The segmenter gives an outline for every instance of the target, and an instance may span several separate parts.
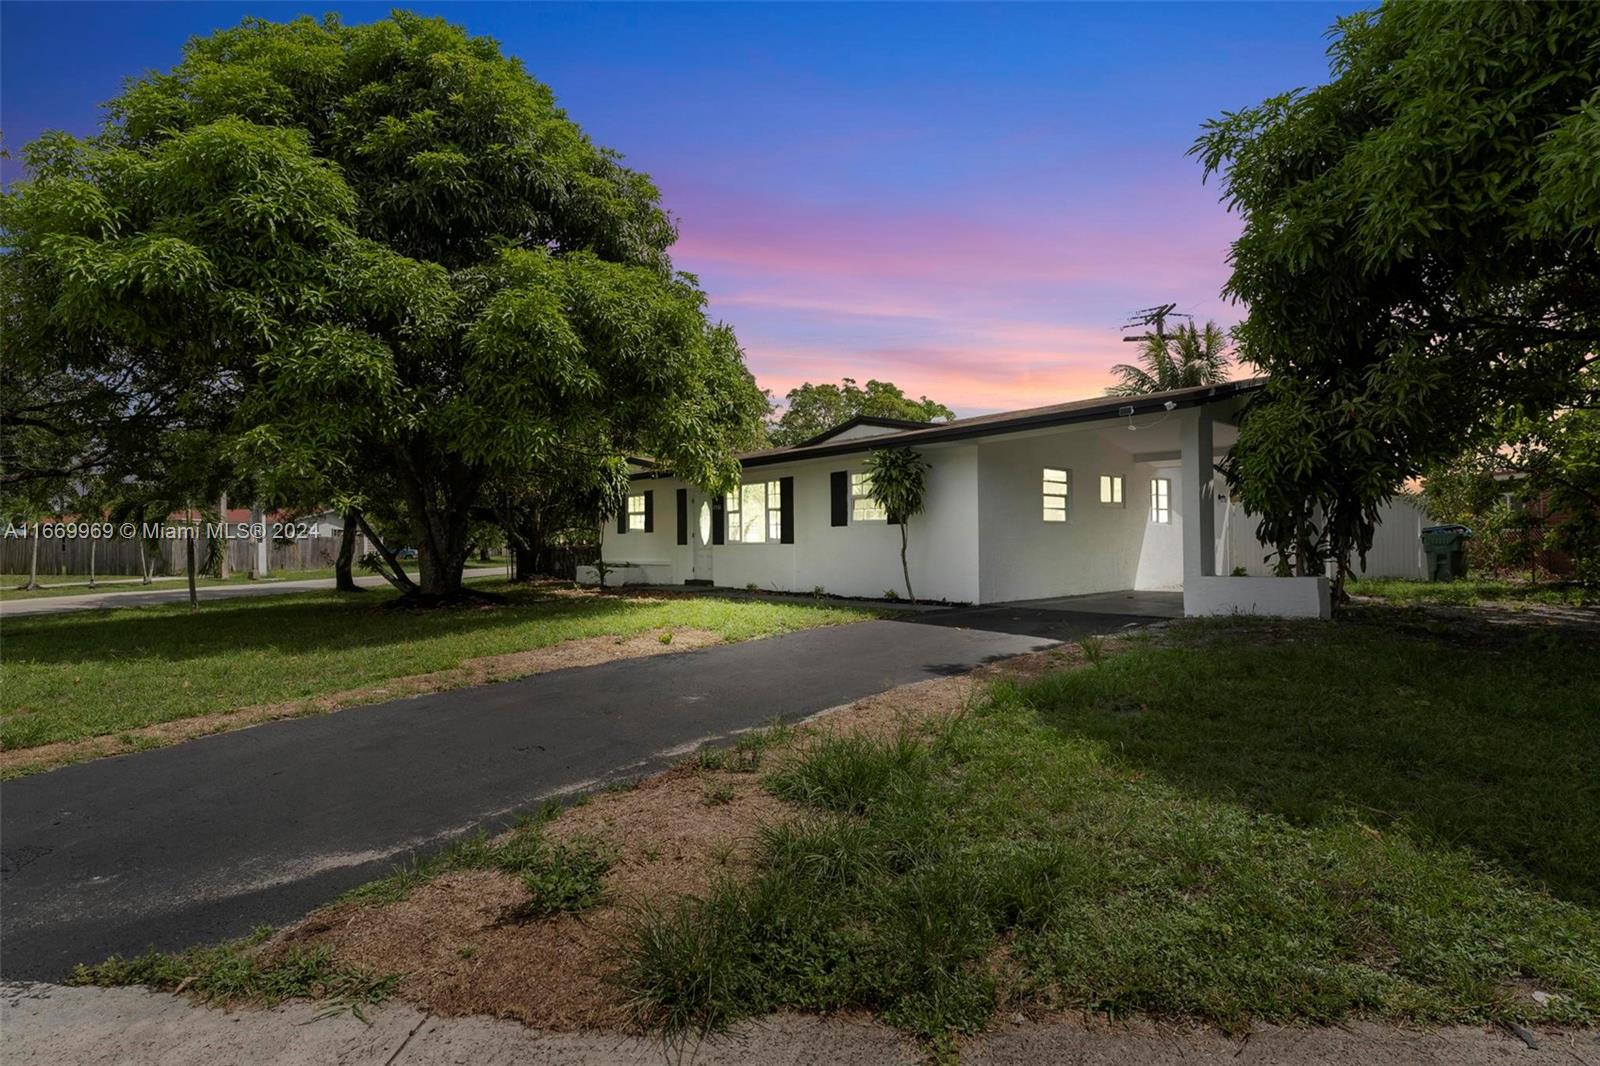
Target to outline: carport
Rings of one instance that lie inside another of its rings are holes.
[[[1109,592],[1031,600],[931,611],[904,619],[926,624],[974,629],[1068,641],[1091,635],[1110,634],[1184,616],[1182,591],[1120,590]]]

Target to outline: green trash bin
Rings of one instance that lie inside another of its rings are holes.
[[[1467,576],[1465,542],[1473,536],[1470,528],[1460,524],[1450,524],[1424,528],[1420,534],[1427,564],[1429,581],[1448,581]]]

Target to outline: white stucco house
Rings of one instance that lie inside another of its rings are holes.
[[[871,501],[864,471],[869,452],[885,446],[913,446],[929,465],[925,512],[910,521],[908,560],[918,598],[984,604],[1127,590],[1181,590],[1186,615],[1244,612],[1306,616],[1328,615],[1326,578],[1272,578],[1253,524],[1231,505],[1214,466],[1235,440],[1238,414],[1259,378],[1129,398],[1103,397],[927,425],[861,416],[798,445],[742,454],[743,482],[738,492],[712,496],[664,471],[638,470],[626,510],[604,529],[604,560],[616,568],[607,583],[703,584],[872,597],[902,591],[899,531]],[[1369,572],[1421,577],[1420,514],[1404,503],[1396,505],[1369,560]],[[1251,577],[1231,576],[1241,566]]]

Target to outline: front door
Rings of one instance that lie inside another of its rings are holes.
[[[713,555],[711,546],[712,528],[712,512],[711,497],[701,493],[691,493],[690,535],[692,544],[691,580],[710,583],[713,579],[712,568]]]

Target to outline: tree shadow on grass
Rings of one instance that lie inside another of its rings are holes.
[[[1594,668],[1600,649],[1582,635],[1437,626],[1382,608],[1353,613],[1332,626],[1179,627],[1176,646],[1133,652],[1092,668],[1054,674],[1024,690],[1047,722],[1064,732],[1099,741],[1128,764],[1153,771],[1180,788],[1309,824],[1351,818],[1379,830],[1402,830],[1421,840],[1469,848],[1484,860],[1572,902],[1600,905],[1600,674]]]
[[[158,658],[175,662],[263,651],[291,655],[336,651],[371,651],[418,641],[474,633],[490,634],[508,627],[622,619],[640,606],[615,597],[558,597],[533,589],[501,589],[505,603],[418,610],[389,610],[394,594],[388,592],[352,598],[329,592],[210,601],[194,612],[185,605],[25,617],[5,623],[6,659],[11,665],[96,662]]]

